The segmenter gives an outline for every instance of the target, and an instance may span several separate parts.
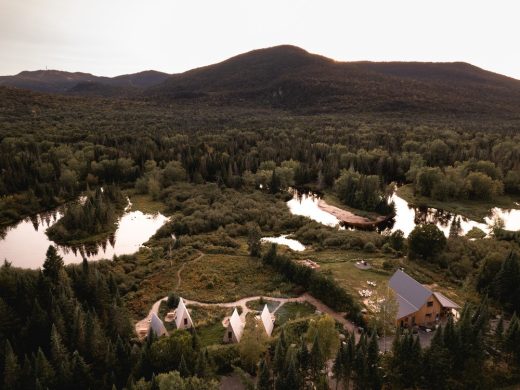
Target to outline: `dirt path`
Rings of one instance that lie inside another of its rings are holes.
[[[234,302],[216,303],[208,303],[185,299],[184,300],[187,305],[206,307],[229,307],[227,308],[241,307],[242,311],[240,318],[244,321],[249,312],[258,312],[247,307],[248,302],[262,299],[272,301],[279,302],[278,307],[272,312],[274,313],[287,302],[307,302],[316,308],[316,310],[329,315],[342,325],[344,329],[350,332],[355,332],[356,326],[344,317],[345,313],[336,312],[319,300],[307,293],[298,297],[292,298],[279,298],[264,296],[255,296],[243,298]],[[167,297],[163,297],[153,304],[148,316],[136,324],[136,332],[141,337],[147,334],[150,324],[150,319],[153,312],[157,315],[161,302],[167,300]],[[358,335],[355,333],[357,339]]]
[[[148,333],[150,325],[151,318],[153,313],[158,314],[159,308],[162,301],[166,301],[169,297],[164,297],[155,302],[152,306],[147,316],[143,319],[139,321],[135,324],[135,330],[137,334],[141,339],[145,337]],[[199,251],[199,255],[192,260],[183,263],[177,272],[177,285],[175,286],[175,290],[179,290],[182,280],[181,273],[184,268],[186,264],[194,262],[200,260],[205,254]]]

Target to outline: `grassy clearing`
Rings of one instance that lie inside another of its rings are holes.
[[[267,299],[264,299],[263,302],[259,300],[255,300],[247,302],[246,305],[249,309],[254,310],[260,311],[263,310],[265,304],[267,304],[269,311],[271,312],[276,309],[279,305],[279,302],[275,301],[271,301]]]
[[[419,206],[426,206],[444,210],[461,215],[479,222],[485,222],[484,217],[489,216],[489,213],[492,208],[497,207],[508,209],[511,208],[516,208],[515,201],[510,197],[505,195],[497,197],[490,201],[459,200],[447,201],[439,201],[423,196],[413,194],[413,186],[409,184],[398,188],[397,194],[411,204]]]
[[[149,195],[136,194],[134,190],[129,190],[124,193],[129,197],[132,204],[131,209],[133,211],[137,210],[141,211],[146,214],[153,214],[160,213],[164,214],[166,210],[166,205],[162,202],[153,200],[151,196]]]
[[[288,302],[283,305],[276,311],[275,315],[276,319],[275,324],[277,327],[281,327],[288,321],[309,316],[314,315],[316,311],[315,307],[306,302],[301,303],[299,302]]]
[[[140,319],[146,315],[155,301],[166,296],[173,291],[177,283],[177,272],[184,262],[189,261],[197,257],[199,253],[189,248],[183,248],[177,251],[174,251],[172,260],[168,260],[162,257],[159,252],[145,248],[133,255],[123,256],[110,263],[118,282],[124,298],[126,305],[134,319]]]
[[[231,302],[245,297],[258,295],[267,296],[291,296],[294,286],[284,278],[268,267],[264,267],[259,259],[254,259],[248,256],[207,254],[201,259],[186,267],[182,273],[182,284],[178,294],[186,298],[206,302]]]

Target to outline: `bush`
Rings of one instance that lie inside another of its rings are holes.
[[[371,242],[368,242],[364,244],[363,249],[365,252],[372,253],[376,251],[376,249],[375,245]]]

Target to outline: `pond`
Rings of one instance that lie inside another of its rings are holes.
[[[375,227],[378,232],[402,230],[407,237],[417,224],[434,223],[448,237],[452,221],[456,218],[460,219],[461,230],[459,234],[464,235],[474,227],[478,228],[489,234],[495,218],[498,217],[504,221],[505,229],[510,230],[520,230],[520,209],[514,209],[508,210],[497,208],[491,209],[489,216],[485,218],[485,223],[474,221],[463,216],[438,209],[425,207],[417,207],[410,204],[394,192],[391,199],[395,204],[396,212],[394,218],[383,222]],[[333,227],[341,227],[345,225],[336,217],[320,208],[320,196],[312,192],[304,193],[293,191],[293,198],[286,203],[292,214],[305,216],[325,225]]]
[[[303,251],[306,249],[304,245],[298,241],[293,239],[289,239],[288,240],[287,235],[280,235],[282,236],[274,237],[265,237],[260,240],[263,242],[269,242],[287,246],[291,249],[295,251]]]
[[[131,254],[137,251],[141,245],[149,239],[169,218],[159,213],[153,215],[144,213],[140,211],[132,211],[127,209],[119,219],[117,230],[108,239],[93,245],[79,247],[57,246],[60,254],[66,264],[82,262],[83,256],[90,260],[111,259],[114,255]],[[49,212],[45,212],[23,220],[16,224],[8,227],[0,233],[0,261],[7,260],[17,267],[37,269],[41,266],[45,258],[45,254],[49,245],[56,245],[45,234],[46,229],[55,223],[63,214],[64,208],[60,207]]]

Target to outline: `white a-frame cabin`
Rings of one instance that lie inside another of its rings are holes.
[[[157,337],[160,337],[164,335],[168,335],[168,333],[163,323],[158,316],[154,313],[152,313],[150,321],[150,327],[152,332],[154,332]]]
[[[229,317],[229,322],[224,336],[223,341],[229,343],[236,343],[240,342],[244,329],[244,325],[240,317],[236,308],[235,308],[230,318]]]
[[[274,320],[272,315],[269,311],[267,305],[265,305],[263,310],[260,316],[261,321],[266,332],[269,337],[270,337],[273,330],[274,324]]]
[[[193,327],[193,322],[189,313],[182,298],[180,298],[179,303],[176,310],[176,319],[175,317],[176,325],[177,329],[188,329]]]

